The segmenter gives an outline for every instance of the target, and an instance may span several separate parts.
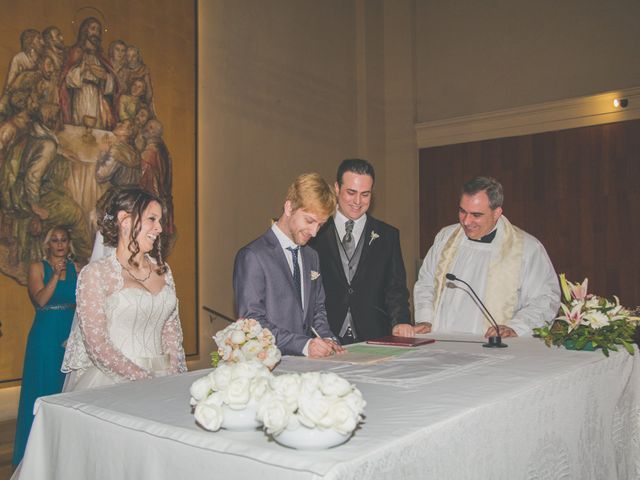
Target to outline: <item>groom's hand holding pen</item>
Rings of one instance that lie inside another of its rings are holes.
[[[309,357],[324,357],[332,355],[345,353],[346,351],[338,342],[333,339],[323,338],[320,335],[312,325],[311,329],[316,338],[312,339],[309,345]]]

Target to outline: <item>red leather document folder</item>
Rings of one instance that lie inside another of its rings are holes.
[[[400,336],[395,336],[392,335],[383,337],[366,341],[366,344],[395,346],[412,347],[433,343],[435,342],[435,339],[429,338],[404,337]]]

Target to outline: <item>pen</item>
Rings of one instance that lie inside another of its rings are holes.
[[[310,326],[311,330],[315,336],[319,339],[323,339],[316,330],[313,326]],[[332,348],[330,355],[334,355],[335,353],[334,349]]]

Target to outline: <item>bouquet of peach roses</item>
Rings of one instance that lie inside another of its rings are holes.
[[[270,330],[261,326],[259,322],[253,319],[240,319],[218,332],[213,338],[219,348],[212,353],[212,362],[215,367],[219,362],[226,363],[237,363],[255,359],[270,369],[274,368],[281,358],[281,353],[275,344],[275,339]]]

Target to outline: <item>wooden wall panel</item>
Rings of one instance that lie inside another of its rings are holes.
[[[597,126],[424,149],[420,149],[420,253],[423,258],[437,233],[443,226],[456,222],[460,187],[465,181],[478,174],[495,176],[503,185],[505,193],[504,214],[515,224],[538,238],[545,246],[558,273],[565,272],[569,279],[580,281],[585,277],[589,277],[589,291],[603,295],[617,295],[626,306],[640,305],[640,256],[638,249],[640,234],[640,121],[628,121]]]

